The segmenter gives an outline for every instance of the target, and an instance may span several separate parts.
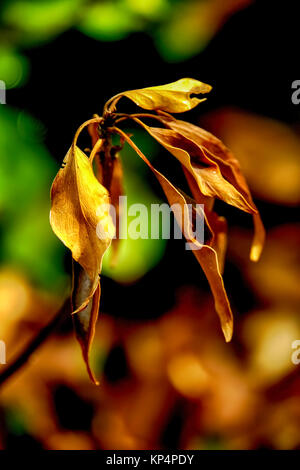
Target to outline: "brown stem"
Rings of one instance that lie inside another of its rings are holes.
[[[101,184],[110,192],[112,181],[114,165],[115,155],[119,147],[112,145],[111,135],[110,132],[107,132],[100,152],[99,153],[99,162],[101,170]]]
[[[160,116],[158,115],[153,114],[149,113],[140,113],[130,114],[120,113],[116,113],[115,115],[117,118],[115,122],[115,124],[119,124],[121,122],[125,120],[130,119],[134,120],[139,123],[141,122],[138,118],[150,118],[155,119],[161,122],[162,124],[162,120]]]
[[[89,157],[92,165],[94,159],[97,154],[99,154],[101,148],[103,144],[103,139],[99,139],[94,146],[91,152]]]
[[[70,312],[70,299],[68,298],[50,321],[30,342],[18,356],[14,359],[10,365],[8,365],[0,375],[0,386],[4,384],[9,378],[23,367],[26,363],[30,357],[43,343],[51,334],[62,322]]]
[[[105,117],[111,113],[115,109],[116,105],[121,97],[122,97],[122,93],[119,93],[111,98],[106,102],[104,106],[102,115]]]
[[[75,148],[79,136],[82,130],[87,126],[94,123],[99,123],[104,120],[103,119],[103,118],[97,116],[84,122],[82,125],[80,125],[75,134],[72,145],[73,147],[74,148]]]

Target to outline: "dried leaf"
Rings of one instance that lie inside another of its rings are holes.
[[[119,238],[119,223],[121,215],[120,210],[121,212],[119,197],[124,195],[123,178],[123,172],[122,163],[119,156],[115,155],[113,162],[112,178],[111,183],[110,190],[111,202],[115,209],[116,213],[116,237],[112,241],[112,247],[111,264],[113,267],[117,263],[119,246],[120,241]]]
[[[163,114],[160,119],[166,126],[180,133],[184,136],[192,140],[201,147],[204,147],[208,153],[209,158],[215,162],[219,167],[222,174],[227,181],[232,184],[243,197],[248,204],[254,209],[253,216],[255,232],[250,254],[251,261],[258,261],[264,245],[265,237],[265,231],[259,214],[254,203],[246,181],[243,175],[238,161],[233,155],[231,151],[224,145],[222,141],[212,134],[201,128],[192,124],[176,119],[169,115]]]
[[[212,211],[212,207],[205,207],[205,202],[206,198],[202,196],[198,201],[195,200],[178,188],[176,188],[184,198],[187,204],[190,204],[197,212],[197,204],[203,204],[204,210],[202,214],[200,214],[204,216],[205,225],[204,226],[204,243],[209,246],[213,248],[216,252],[218,257],[220,272],[222,273],[224,268],[224,264],[227,245],[227,223],[225,218]],[[184,169],[188,177],[191,176],[184,167]]]
[[[99,138],[99,133],[98,131],[99,123],[95,122],[92,122],[87,126],[88,132],[91,138],[92,147],[94,147],[97,142]]]
[[[188,111],[206,99],[201,100],[195,97],[189,96],[192,94],[204,94],[210,92],[212,88],[211,86],[194,79],[185,78],[174,82],[164,85],[128,91],[121,93],[115,97],[112,105],[112,109],[120,98],[124,96],[132,100],[136,104],[141,107],[148,110],[161,110],[174,113],[178,113]]]
[[[99,383],[96,379],[91,369],[89,361],[89,355],[95,332],[95,327],[98,317],[100,298],[100,282],[98,278],[95,293],[90,299],[87,305],[82,309],[81,307],[89,296],[89,294],[93,288],[93,283],[87,274],[87,273],[75,260],[73,263],[73,280],[72,303],[73,310],[78,311],[72,317],[76,337],[80,344],[84,360],[86,364],[87,370],[92,382],[98,385]]]
[[[195,199],[195,201],[201,204],[204,204],[205,208],[210,211],[213,209],[215,198],[213,197],[204,196],[201,192],[199,188],[199,186],[193,175],[187,170],[187,168],[182,165],[182,169],[189,186],[192,194]]]
[[[218,216],[215,212],[211,212],[207,214],[210,227],[213,232],[213,237],[209,245],[216,251],[218,259],[220,272],[223,274],[224,268],[226,251],[227,247],[227,222],[225,218],[221,216]]]
[[[64,165],[59,171],[53,183],[51,190],[51,196],[52,204],[50,216],[50,221],[53,231],[72,252],[74,263],[73,290],[72,296],[73,310],[73,320],[77,338],[80,343],[84,359],[86,363],[88,372],[93,382],[97,383],[89,364],[89,353],[94,334],[95,325],[98,315],[100,296],[100,287],[99,276],[101,269],[103,255],[110,244],[114,231],[114,227],[108,211],[109,196],[107,191],[97,180],[93,172],[92,163],[84,153],[73,143],[64,160]]]
[[[202,197],[200,201],[196,201],[187,195],[182,191],[180,189],[176,188],[185,199],[187,203],[191,205],[195,208],[197,207],[197,202],[204,205],[204,211],[205,227],[204,225],[205,232],[204,241],[205,239],[205,244],[213,248],[217,255],[218,259],[220,272],[223,273],[227,246],[227,223],[225,218],[219,215],[214,212],[209,208],[205,207],[203,199],[206,199]],[[190,175],[186,170],[188,177]]]
[[[207,155],[203,147],[198,146],[195,142],[176,131],[169,129],[154,128],[143,124],[143,126],[149,133],[153,137],[180,161],[184,167],[188,170],[195,179],[202,195],[211,198],[216,197],[248,213],[256,213],[257,211],[252,205],[248,203],[241,193],[230,183],[223,177],[221,172],[217,163],[210,159]]]
[[[177,221],[188,242],[195,245],[200,249],[192,250],[203,270],[211,287],[214,298],[216,310],[219,316],[222,328],[226,341],[230,341],[232,336],[233,326],[233,317],[221,274],[218,259],[217,253],[211,246],[205,245],[201,246],[197,240],[191,235],[192,221],[186,217],[179,218],[177,213],[174,213]],[[118,129],[115,130],[123,137],[145,162],[155,175],[159,182],[167,198],[170,205],[179,204],[182,209],[181,213],[187,215],[185,209],[187,202],[182,193],[172,185],[170,181],[154,168],[147,158],[127,135]]]
[[[116,265],[118,257],[118,252],[120,240],[119,239],[119,230],[120,210],[119,197],[124,195],[123,178],[123,172],[122,163],[119,154],[112,149],[111,148],[110,154],[111,166],[112,164],[110,183],[109,191],[111,202],[115,209],[116,219],[116,233],[115,237],[112,241],[112,250],[110,262],[112,266]],[[99,141],[98,126],[97,122],[89,125],[89,133],[91,137],[93,149]],[[104,184],[104,169],[98,154],[95,159],[96,165],[96,177],[101,184]]]
[[[95,280],[101,271],[102,258],[111,241],[114,229],[109,213],[105,211],[101,216],[97,215],[97,210],[104,205],[109,204],[109,198],[107,190],[99,183],[94,175],[91,163],[86,155],[77,147],[72,145],[65,158],[64,165],[59,171],[53,183],[51,190],[52,205],[50,215],[50,221],[53,231],[72,252],[73,257],[86,271],[91,280]],[[96,232],[97,226],[100,222],[108,237],[99,238]]]

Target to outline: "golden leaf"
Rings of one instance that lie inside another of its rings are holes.
[[[107,190],[99,183],[94,174],[90,160],[78,147],[72,145],[65,158],[64,165],[59,171],[53,183],[51,190],[52,205],[50,215],[50,221],[53,231],[72,252],[73,257],[86,271],[91,280],[96,279],[101,270],[102,258],[111,241],[114,232],[114,228],[108,210],[104,211],[99,217],[99,209],[109,204],[109,198]],[[96,231],[99,223],[103,229],[101,233],[107,233],[106,237],[99,237]]]
[[[89,375],[93,382],[97,383],[89,364],[89,353],[94,334],[96,320],[98,315],[100,296],[100,287],[99,276],[101,269],[103,255],[109,246],[114,232],[114,228],[108,209],[109,199],[108,192],[98,181],[93,172],[92,163],[84,153],[73,143],[64,160],[64,165],[59,171],[53,183],[51,190],[52,205],[50,215],[50,222],[54,232],[71,251],[74,261],[73,288],[72,296],[73,320],[76,336],[80,344]]]
[[[211,86],[197,80],[188,78],[184,78],[174,82],[164,85],[128,91],[123,92],[115,96],[112,100],[112,111],[118,101],[123,95],[130,99],[136,104],[141,107],[148,110],[161,110],[174,113],[178,113],[187,111],[195,107],[201,102],[205,100],[205,98],[201,100],[195,97],[189,96],[192,94],[204,94],[210,92],[212,88]]]

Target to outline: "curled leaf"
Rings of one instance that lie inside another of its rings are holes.
[[[212,211],[210,206],[205,208],[205,198],[201,198],[198,200],[193,199],[177,188],[176,188],[184,198],[186,202],[191,205],[197,210],[197,202],[203,204],[204,209],[203,214],[205,222],[204,229],[205,236],[204,237],[205,241],[205,245],[210,246],[216,252],[218,260],[220,273],[222,274],[224,269],[225,258],[227,245],[227,223],[225,218]],[[189,173],[186,172],[186,173],[189,178]]]
[[[209,158],[204,148],[197,145],[194,141],[180,133],[171,129],[166,129],[150,127],[143,123],[144,127],[149,133],[153,137],[180,161],[185,168],[189,171],[194,178],[202,195],[211,198],[216,197],[248,213],[256,213],[257,211],[232,184],[227,181],[223,176],[219,168],[218,164]]]
[[[182,165],[182,168],[189,186],[192,194],[195,199],[198,203],[204,204],[205,206],[208,210],[212,210],[214,204],[215,198],[206,196],[203,195],[200,190],[197,182],[191,173],[187,169],[186,167]]]
[[[200,99],[195,97],[191,97],[191,94],[205,94],[211,91],[212,87],[209,85],[194,79],[188,78],[184,78],[174,82],[164,85],[134,90],[126,91],[116,96],[112,103],[112,110],[119,99],[123,96],[125,96],[130,99],[136,104],[141,107],[148,110],[161,110],[173,113],[178,113],[188,111],[206,99]]]
[[[259,214],[253,200],[249,189],[240,167],[238,160],[234,157],[231,151],[225,146],[221,140],[209,132],[199,127],[181,120],[177,120],[169,115],[163,114],[159,120],[169,128],[178,132],[189,139],[190,139],[201,147],[205,148],[207,153],[208,157],[218,165],[223,176],[243,197],[247,204],[253,208],[253,219],[255,232],[250,254],[251,261],[258,261],[264,245],[265,237],[265,230]]]
[[[227,223],[225,218],[219,215],[214,212],[206,212],[207,222],[212,233],[212,237],[208,244],[213,248],[217,255],[219,265],[220,273],[223,274],[224,268],[226,251],[227,247]]]
[[[73,279],[72,302],[72,309],[76,312],[72,317],[76,337],[81,346],[83,358],[86,364],[87,370],[90,378],[94,384],[98,385],[99,383],[96,379],[94,374],[91,369],[89,359],[89,355],[95,332],[95,327],[98,317],[100,298],[100,282],[98,278],[96,288],[92,297],[89,298],[90,293],[93,289],[93,282],[89,277],[86,272],[75,260],[73,263]],[[88,297],[89,299],[87,304],[83,309],[82,306]]]

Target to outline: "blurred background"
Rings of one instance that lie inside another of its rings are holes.
[[[0,449],[300,449],[300,365],[292,364],[292,341],[300,340],[299,291],[300,226],[297,222],[300,198],[300,106],[293,105],[291,84],[297,77],[296,58],[297,30],[291,2],[284,3],[244,0],[44,0],[2,0],[0,8],[0,79],[7,83],[6,104],[0,105],[0,339],[6,342],[8,364],[51,318],[70,289],[71,256],[51,231],[49,223],[49,189],[79,124],[101,111],[106,100],[120,91],[171,82],[183,77],[193,77],[214,86],[207,101],[183,117],[217,134],[233,151],[240,162],[267,229],[267,243],[260,262],[253,265],[248,258],[252,227],[250,217],[218,201],[215,209],[228,218],[229,238],[224,280],[236,319],[232,343],[224,344],[208,283],[193,255],[184,249],[184,241],[142,240],[122,242],[118,266],[112,270],[105,259],[102,280],[101,310],[91,359],[102,386],[91,385],[68,319],[35,353],[25,367],[0,388]],[[126,145],[122,154],[128,203],[141,202],[147,205],[164,200],[162,192],[145,166]],[[134,128],[134,139],[148,157],[180,186],[184,180],[176,164],[144,133]]]

